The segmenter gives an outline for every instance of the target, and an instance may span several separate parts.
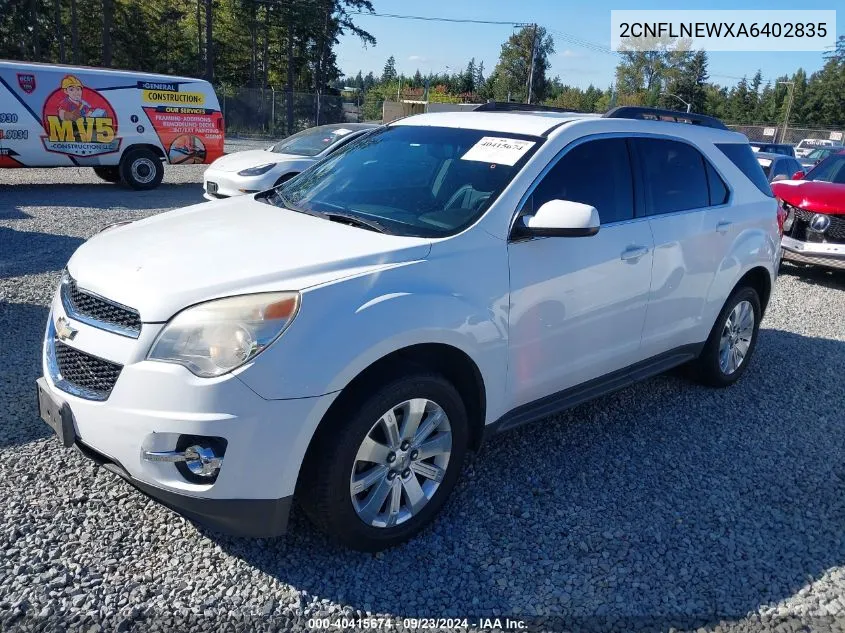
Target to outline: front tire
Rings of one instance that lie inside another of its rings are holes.
[[[101,179],[110,183],[118,183],[120,180],[120,172],[118,167],[114,166],[100,166],[93,168],[94,173]]]
[[[756,347],[762,313],[759,295],[752,287],[744,286],[735,290],[726,302],[715,324],[700,356],[693,364],[694,375],[702,383],[716,387],[726,387],[737,382],[747,368]]]
[[[339,410],[320,428],[301,475],[298,493],[300,505],[315,525],[346,546],[361,551],[380,551],[410,539],[428,524],[441,508],[454,487],[462,467],[468,440],[467,412],[455,387],[437,373],[415,373],[378,387],[358,400],[359,406]]]
[[[127,186],[136,190],[148,190],[157,187],[162,181],[164,174],[164,167],[160,158],[151,150],[144,148],[129,149],[121,158],[119,169],[121,181]]]

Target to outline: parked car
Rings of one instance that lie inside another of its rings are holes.
[[[795,148],[791,145],[751,141],[750,146],[754,152],[761,152],[778,154],[795,158]]]
[[[789,156],[759,152],[755,156],[769,182],[777,180],[784,180],[792,178],[797,172],[802,171],[802,167],[798,160]]]
[[[805,157],[814,150],[820,148],[838,148],[842,149],[842,145],[831,140],[825,139],[802,139],[795,148],[795,156],[800,159]]]
[[[262,150],[251,150],[232,153],[217,159],[204,173],[204,198],[211,200],[264,191],[291,178],[316,162],[326,157],[378,125],[365,123],[346,123],[320,126],[306,129]]]
[[[801,164],[803,171],[807,171],[826,158],[831,155],[839,152],[843,150],[843,147],[831,146],[833,147],[821,148],[813,150],[808,154],[800,159],[799,162]]]
[[[784,259],[795,263],[816,265],[836,269],[845,269],[845,151],[841,151],[823,160],[800,179],[773,183],[772,188],[779,201],[786,216],[782,243]]]
[[[165,164],[210,163],[223,154],[224,124],[217,97],[210,83],[200,79],[76,66],[0,61],[0,168],[43,167],[92,167],[99,178],[112,183],[121,182],[135,190],[153,189],[162,182]]]
[[[38,390],[41,415],[67,447],[72,446],[175,510],[217,529],[241,535],[268,536],[283,533],[294,494],[313,523],[350,547],[375,551],[402,542],[431,522],[456,484],[466,455],[493,434],[536,420],[687,362],[700,381],[719,388],[735,383],[749,367],[781,257],[777,204],[745,137],[704,115],[656,111],[660,117],[680,116],[689,123],[641,119],[656,114],[650,109],[621,107],[599,118],[571,114],[508,112],[508,104],[488,104],[480,111],[424,114],[400,119],[322,161],[287,183],[260,194],[205,203],[104,230],[79,247],[68,263],[48,316]]]

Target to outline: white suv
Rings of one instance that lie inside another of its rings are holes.
[[[40,413],[63,441],[175,510],[221,531],[263,537],[284,533],[293,497],[316,525],[354,549],[378,550],[406,540],[434,518],[457,481],[465,455],[493,433],[530,422],[687,362],[708,385],[733,384],[748,367],[780,260],[777,204],[745,138],[704,116],[682,115],[686,123],[642,119],[656,115],[643,109],[620,108],[601,118],[552,112],[509,112],[491,103],[481,111],[421,115],[402,119],[354,142],[280,187],[257,195],[205,203],[108,229],[89,240],[72,256],[52,305],[43,350],[43,376],[38,382]]]

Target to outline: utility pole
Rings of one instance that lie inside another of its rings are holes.
[[[533,80],[535,64],[537,31],[538,27],[536,23],[533,23],[533,30],[531,52],[530,67],[528,80],[527,103],[531,105],[533,88]]]
[[[782,135],[781,139],[781,143],[786,143],[786,137],[788,126],[789,117],[790,115],[793,102],[794,94],[794,81],[779,81],[778,84],[785,84],[789,86],[789,98],[786,111],[785,116]]]

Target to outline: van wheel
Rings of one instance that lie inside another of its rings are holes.
[[[110,183],[118,183],[120,180],[120,171],[118,167],[114,166],[102,166],[93,168],[94,173],[101,179]]]
[[[692,365],[694,377],[704,384],[716,387],[724,387],[734,384],[746,370],[756,346],[762,313],[759,296],[753,288],[746,286],[736,289],[726,302],[715,324],[700,356]]]
[[[120,179],[126,185],[135,190],[146,190],[155,188],[163,181],[164,167],[160,158],[150,150],[145,148],[138,148],[127,151],[121,159],[119,167]]]
[[[379,551],[408,540],[429,523],[440,510],[458,479],[467,447],[468,425],[465,407],[456,389],[439,374],[416,373],[375,388],[357,407],[344,407],[321,429],[300,476],[297,496],[304,511],[316,526],[348,547],[362,551]]]

